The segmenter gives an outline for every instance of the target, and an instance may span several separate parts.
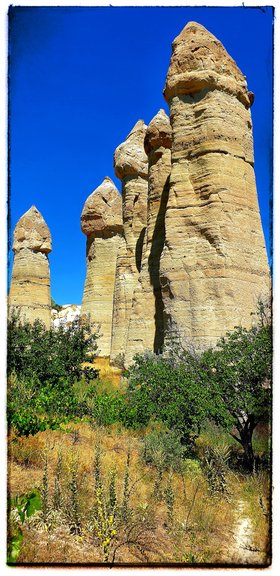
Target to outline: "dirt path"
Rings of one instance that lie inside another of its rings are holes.
[[[232,563],[243,565],[262,565],[265,560],[263,553],[254,547],[253,540],[253,529],[251,520],[246,513],[245,508],[245,504],[243,500],[239,500],[236,511],[236,522],[233,531],[233,540],[232,545],[228,551]]]

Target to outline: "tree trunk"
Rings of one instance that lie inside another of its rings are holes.
[[[253,471],[254,467],[254,463],[255,459],[252,444],[252,437],[254,429],[256,425],[255,421],[253,417],[249,417],[243,428],[239,431],[241,443],[244,451],[246,468],[251,472]]]

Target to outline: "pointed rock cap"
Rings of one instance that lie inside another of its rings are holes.
[[[114,183],[109,177],[105,177],[101,185],[97,187],[95,191],[87,198],[81,216],[81,228],[84,234],[88,236],[95,235],[100,235],[103,237],[111,236],[122,232],[122,199],[120,194]]]
[[[154,149],[161,147],[167,148],[171,148],[172,140],[172,133],[171,128],[170,121],[168,116],[162,108],[153,118],[149,124],[146,131],[146,135],[144,141],[144,145],[146,153],[148,154]]]
[[[124,142],[117,147],[114,154],[114,167],[116,176],[122,180],[127,176],[140,176],[148,178],[148,160],[144,148],[144,140],[147,127],[143,120],[139,120],[135,125]]]
[[[24,248],[28,248],[36,252],[49,253],[52,249],[52,241],[50,231],[39,210],[33,205],[18,221],[14,231],[13,240],[13,250],[15,253]]]
[[[189,22],[182,31],[175,39],[172,44],[172,54],[164,91],[165,99],[169,102],[172,97],[181,94],[193,94],[204,89],[218,89],[234,95],[248,108],[252,104],[253,96],[247,89],[246,79],[234,61],[227,52],[222,43],[218,40],[205,28],[201,25],[195,22]]]

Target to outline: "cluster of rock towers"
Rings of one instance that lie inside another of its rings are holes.
[[[147,127],[140,119],[114,154],[115,175],[122,181],[122,195],[108,176],[86,201],[81,216],[81,229],[87,237],[86,255],[87,269],[81,314],[89,317],[94,327],[100,326],[99,350],[101,356],[109,357],[112,363],[121,356],[126,366],[130,364],[135,354],[146,350],[161,351],[164,343],[177,340],[184,346],[192,345],[203,348],[215,344],[221,335],[239,325],[250,326],[258,298],[266,298],[269,293],[269,271],[255,185],[251,112],[253,94],[247,90],[246,79],[220,42],[201,25],[190,21],[173,43],[171,60],[163,93],[170,109],[170,117],[161,109]],[[17,223],[13,248],[15,255],[10,300],[10,305],[29,308],[49,326],[50,302],[47,254],[52,247],[49,232],[38,211],[33,206]]]

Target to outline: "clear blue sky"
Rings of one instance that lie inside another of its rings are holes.
[[[129,8],[65,7],[15,7],[10,10],[10,120],[9,124],[10,146],[10,227],[11,235],[19,218],[33,203],[40,210],[51,231],[54,249],[50,255],[52,297],[59,303],[81,303],[85,276],[85,253],[86,239],[80,229],[80,215],[86,198],[102,181],[106,175],[110,176],[121,191],[121,182],[114,176],[113,163],[114,150],[125,138],[138,119],[142,119],[148,124],[160,108],[169,109],[162,94],[171,54],[171,44],[189,20],[194,20],[203,25],[221,41],[247,78],[248,88],[256,94],[252,110],[255,153],[255,167],[260,208],[268,253],[270,253],[270,199],[272,191],[272,80],[273,13],[271,8],[214,7],[133,7]],[[10,251],[10,268],[14,257]]]

